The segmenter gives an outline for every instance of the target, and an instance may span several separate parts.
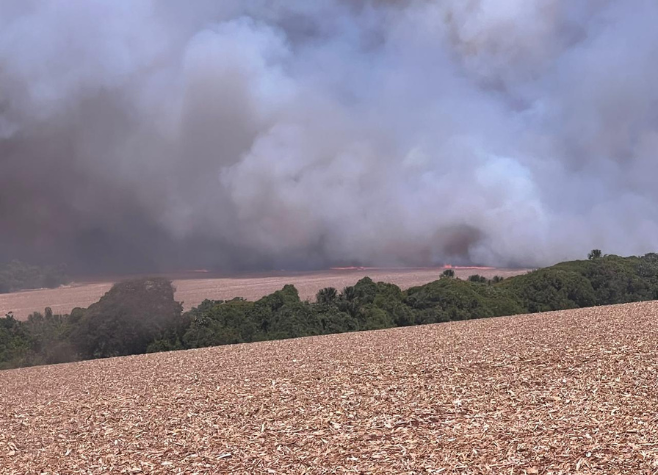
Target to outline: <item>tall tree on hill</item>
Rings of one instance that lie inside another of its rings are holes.
[[[589,260],[592,260],[597,259],[602,257],[602,251],[599,249],[593,249],[593,250],[589,252],[588,257]]]

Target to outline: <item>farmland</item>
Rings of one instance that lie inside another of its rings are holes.
[[[658,469],[658,303],[646,302],[556,312],[220,347],[101,360],[0,372],[0,465],[7,474],[43,473],[464,473],[548,474],[569,473],[655,473]]]
[[[444,269],[440,268],[368,268],[366,269],[338,269],[310,272],[286,272],[266,273],[236,276],[223,276],[201,273],[184,273],[168,274],[167,277],[174,279],[177,300],[183,302],[186,310],[196,306],[206,299],[227,299],[238,297],[255,300],[281,288],[286,284],[296,285],[302,299],[311,299],[320,288],[332,286],[339,289],[349,285],[353,285],[364,276],[370,276],[376,281],[383,281],[396,284],[403,288],[424,284],[436,280]],[[115,276],[108,278],[79,278],[77,283],[55,289],[43,289],[0,294],[0,317],[11,311],[17,319],[25,319],[31,313],[37,311],[43,312],[44,308],[49,307],[56,313],[69,313],[74,307],[86,307],[95,302],[111,288],[113,282],[120,280],[126,276]],[[507,277],[525,272],[527,270],[462,268],[455,270],[456,275],[463,278],[476,273],[489,277],[496,275]]]

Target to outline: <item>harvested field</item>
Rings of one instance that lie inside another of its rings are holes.
[[[294,284],[298,289],[302,299],[311,299],[322,288],[332,286],[339,289],[354,284],[363,277],[370,276],[373,280],[394,283],[404,288],[420,285],[436,280],[445,268],[376,269],[332,270],[312,272],[282,272],[234,277],[203,276],[203,274],[174,274],[166,276],[172,278],[177,289],[176,299],[183,302],[186,310],[196,306],[206,299],[226,299],[241,297],[254,300],[280,289],[286,284]],[[46,307],[51,307],[55,313],[69,313],[74,307],[87,307],[98,300],[111,286],[115,278],[108,281],[83,282],[57,289],[47,289],[0,294],[0,316],[12,311],[16,318],[25,319],[31,313],[37,311],[43,312]],[[461,268],[455,270],[456,275],[464,278],[476,273],[490,278],[496,275],[507,277],[528,271],[526,270]]]
[[[140,356],[0,372],[0,466],[3,474],[53,473],[327,473],[558,474],[655,474],[658,470],[658,303],[654,302],[425,326]]]

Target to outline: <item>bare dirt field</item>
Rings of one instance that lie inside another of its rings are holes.
[[[241,297],[254,300],[280,289],[286,284],[295,284],[302,299],[312,299],[320,288],[332,286],[338,289],[355,284],[361,277],[370,276],[373,280],[394,283],[404,288],[421,285],[437,279],[445,268],[417,268],[397,269],[371,268],[369,269],[336,269],[312,272],[284,272],[248,275],[237,277],[222,277],[200,274],[174,274],[166,276],[172,278],[177,289],[176,296],[177,300],[182,301],[186,310],[199,304],[206,299],[226,299]],[[31,313],[37,311],[43,312],[46,307],[51,307],[55,313],[69,313],[74,307],[87,307],[98,300],[109,289],[116,278],[105,280],[84,281],[56,289],[46,289],[0,294],[0,316],[12,311],[15,318],[24,319]],[[465,278],[470,275],[478,273],[489,278],[498,275],[505,277],[526,272],[528,270],[481,268],[456,268],[456,275]]]
[[[147,473],[170,474],[266,473],[525,474],[656,474],[658,465],[658,302],[649,302],[588,309],[213,348],[5,371],[0,373],[0,466],[3,474],[60,473]]]

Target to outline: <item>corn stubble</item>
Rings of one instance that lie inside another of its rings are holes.
[[[625,305],[379,331],[111,359],[0,372],[0,470],[2,474],[54,473],[202,473],[408,473],[477,474],[658,473],[658,302]]]

